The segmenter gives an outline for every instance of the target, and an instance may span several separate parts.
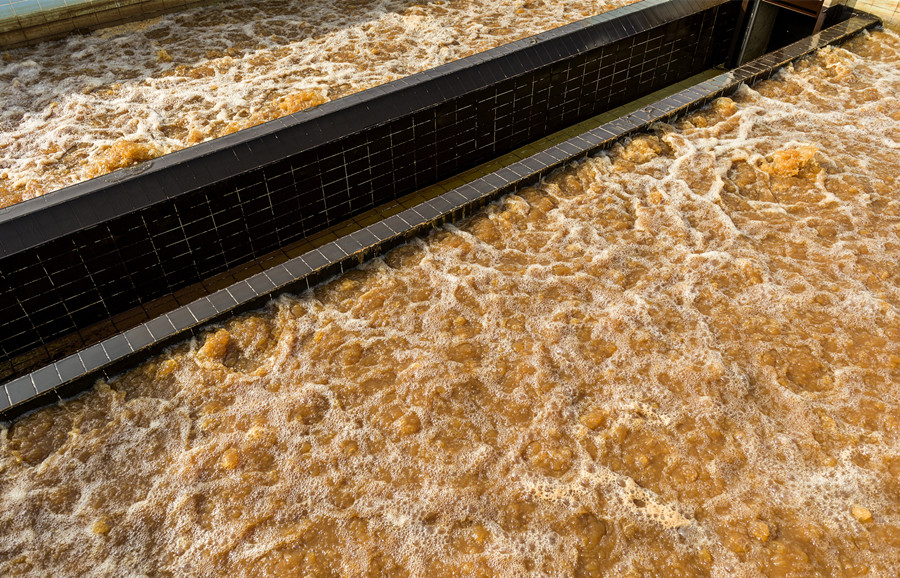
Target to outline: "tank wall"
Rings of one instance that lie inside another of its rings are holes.
[[[900,0],[850,0],[847,4],[855,9],[873,14],[881,18],[887,26],[896,30],[900,28]]]
[[[58,355],[54,342],[83,328],[261,256],[387,202],[444,179],[575,123],[636,99],[724,61],[737,14],[736,2],[678,0],[643,2],[528,39],[342,99],[22,203],[0,211],[0,379],[10,378]]]
[[[152,17],[165,13],[197,5],[213,3],[214,0],[0,0],[0,50],[33,44],[45,40],[59,38],[76,31],[86,31]]]

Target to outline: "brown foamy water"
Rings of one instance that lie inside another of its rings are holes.
[[[33,47],[14,50],[0,56],[0,208],[146,160],[369,88],[516,40],[628,4],[635,0],[514,0],[437,0],[420,4],[400,0],[259,0],[244,2],[228,2]]]
[[[229,321],[73,401],[33,413],[0,435],[0,575],[599,576],[603,575],[720,576],[895,575],[900,554],[900,204],[897,177],[900,172],[900,36],[879,31],[817,55],[672,126],[662,126],[492,205],[471,220],[412,243],[304,295],[280,297],[270,308]]]

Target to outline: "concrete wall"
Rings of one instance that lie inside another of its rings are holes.
[[[59,38],[76,31],[86,31],[152,17],[192,6],[211,3],[215,0],[0,0],[0,50],[33,44],[45,40]]]
[[[900,0],[849,0],[848,6],[879,16],[887,26],[896,30],[900,30]]]

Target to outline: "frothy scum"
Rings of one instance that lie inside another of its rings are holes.
[[[630,3],[635,0],[515,0],[440,0],[417,4],[401,0],[260,0],[243,2],[227,2],[135,24],[4,53],[0,62],[0,208],[11,204],[260,123]]]
[[[449,226],[300,297],[281,296],[268,310],[240,317],[70,402],[34,413],[0,434],[0,575],[125,575],[620,576],[896,575],[900,549],[900,206],[897,177],[900,172],[900,36],[880,31],[819,54],[672,126],[663,126],[493,205],[460,227]]]

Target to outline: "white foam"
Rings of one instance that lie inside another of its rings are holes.
[[[19,422],[50,443],[42,459],[22,455],[19,428],[0,433],[0,574],[14,574],[14,557],[24,552],[41,574],[63,561],[96,575],[174,573],[262,572],[277,558],[298,551],[308,572],[354,574],[374,567],[378,554],[417,575],[484,572],[492,575],[573,574],[582,557],[598,557],[611,575],[654,570],[682,562],[715,575],[757,575],[765,563],[796,561],[795,573],[840,572],[838,558],[887,574],[894,564],[889,528],[900,526],[888,463],[899,454],[896,344],[900,338],[900,289],[892,275],[900,248],[895,191],[880,184],[893,157],[879,158],[881,141],[899,132],[889,109],[856,105],[851,91],[874,86],[886,103],[896,102],[897,71],[839,48],[780,75],[781,96],[764,96],[772,87],[741,90],[732,115],[704,111],[710,126],[657,127],[671,154],[646,154],[649,141],[635,140],[488,207],[475,219],[440,231],[301,296],[282,296],[256,322],[228,322],[231,338],[225,358],[200,355],[205,335],[138,369],[158,378],[127,376],[76,401]],[[851,126],[864,116],[870,130],[848,130],[840,143],[831,138],[839,118]],[[897,54],[900,38],[887,33],[874,43]],[[852,517],[854,504],[871,510],[872,523]],[[863,534],[874,549],[862,554],[853,541]],[[821,94],[851,103],[844,112]],[[821,70],[848,70],[835,80]],[[59,491],[77,488],[69,503]],[[317,542],[330,532],[334,545]]]

